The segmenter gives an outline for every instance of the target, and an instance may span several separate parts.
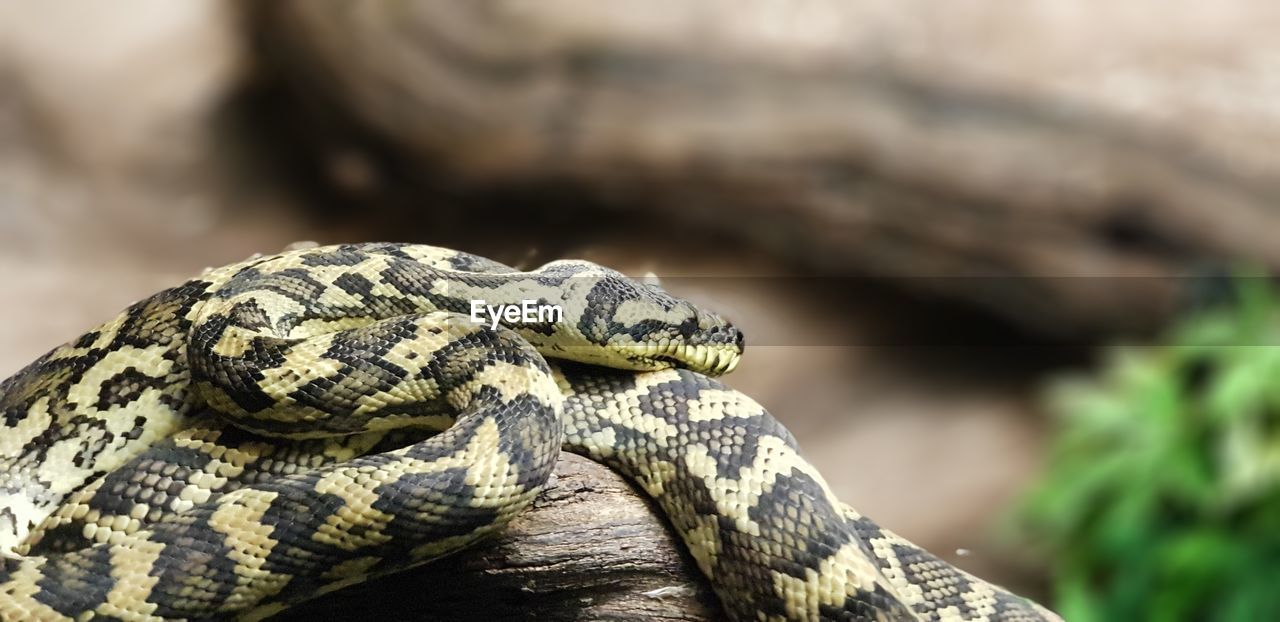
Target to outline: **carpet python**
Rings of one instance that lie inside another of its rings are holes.
[[[719,316],[588,261],[557,261],[525,273],[474,255],[431,246],[377,243],[296,249],[214,270],[136,303],[116,318],[51,351],[0,385],[0,618],[7,620],[262,619],[303,599],[439,558],[502,528],[543,489],[562,446],[619,470],[657,502],[734,620],[1057,620],[1055,614],[941,561],[838,502],[815,469],[799,456],[794,438],[756,402],[711,378],[734,369],[743,351],[743,335]],[[470,321],[470,301],[479,299],[509,305],[532,299],[562,308],[561,321],[490,326]]]

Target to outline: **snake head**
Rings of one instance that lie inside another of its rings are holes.
[[[570,275],[563,283],[565,318],[556,329],[558,347],[539,347],[550,356],[622,369],[649,370],[679,367],[710,375],[726,374],[737,366],[745,347],[743,332],[715,313],[672,295],[655,282],[640,282],[613,270],[586,261],[563,261],[545,265],[541,271]]]

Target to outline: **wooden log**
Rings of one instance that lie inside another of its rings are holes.
[[[1036,76],[1037,39],[1025,36],[1020,74],[973,51],[984,45],[981,32],[931,48],[928,29],[907,30],[877,47],[877,33],[858,24],[896,24],[860,3],[805,2],[805,10],[835,17],[811,20],[827,38],[767,37],[778,3],[689,2],[655,9],[646,2],[347,2],[257,2],[250,14],[259,49],[297,94],[297,103],[333,113],[304,134],[321,134],[339,117],[375,137],[383,180],[426,182],[452,196],[554,197],[554,213],[585,205],[623,208],[586,213],[591,221],[715,229],[760,244],[824,274],[867,274],[969,301],[1041,330],[1067,335],[1105,331],[1143,331],[1159,325],[1196,290],[1192,276],[1248,260],[1280,271],[1280,188],[1276,160],[1257,147],[1276,132],[1236,133],[1237,143],[1219,141],[1222,114],[1186,115],[1162,123],[1124,112],[1124,99],[1025,80],[976,79],[993,75]],[[1116,18],[1081,21],[1099,51],[1075,50],[1076,57],[1126,59],[1154,102],[1178,113],[1196,92],[1179,74],[1164,72],[1164,56],[1126,29],[1136,22]],[[1192,45],[1200,20],[1187,19],[1172,41],[1192,65],[1209,47]],[[1213,64],[1213,58],[1194,66],[1244,85],[1252,77]],[[1043,41],[1055,40],[1057,22],[1036,23]],[[362,187],[363,175],[336,175]],[[1043,63],[1048,77],[1066,65]],[[999,50],[1013,58],[1020,50],[1006,45]],[[407,191],[422,205],[421,186]],[[845,39],[864,45],[821,45]]]
[[[450,557],[414,569],[328,594],[271,618],[279,622],[321,619],[433,620],[492,620],[527,619],[564,621],[613,620],[688,622],[724,619],[713,593],[660,515],[648,501],[611,470],[581,457],[564,453],[556,466],[553,482],[525,513],[516,518],[501,535]]]

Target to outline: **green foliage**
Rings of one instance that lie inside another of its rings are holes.
[[[1206,621],[1280,620],[1280,306],[1265,278],[1239,279],[1237,306],[1190,317],[1164,346],[1116,351],[1100,377],[1064,383],[1050,394],[1050,407],[1061,420],[1044,475],[1026,499],[1021,515],[1031,541],[1044,550],[1054,569],[1055,608],[1072,622],[1107,620]]]

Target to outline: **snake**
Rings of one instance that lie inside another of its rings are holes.
[[[215,269],[135,303],[114,318],[49,352],[0,384],[0,620],[105,620],[264,619],[307,599],[446,556],[502,529],[546,487],[560,449],[582,454],[620,473],[655,502],[732,620],[1059,620],[1046,608],[960,570],[873,522],[836,498],[817,470],[802,458],[795,438],[758,403],[716,378],[735,369],[745,352],[744,333],[722,317],[649,283],[585,260],[558,260],[526,272],[465,252],[422,244],[364,243],[289,249]],[[554,317],[475,316],[476,300],[496,307],[534,302],[561,311]]]

